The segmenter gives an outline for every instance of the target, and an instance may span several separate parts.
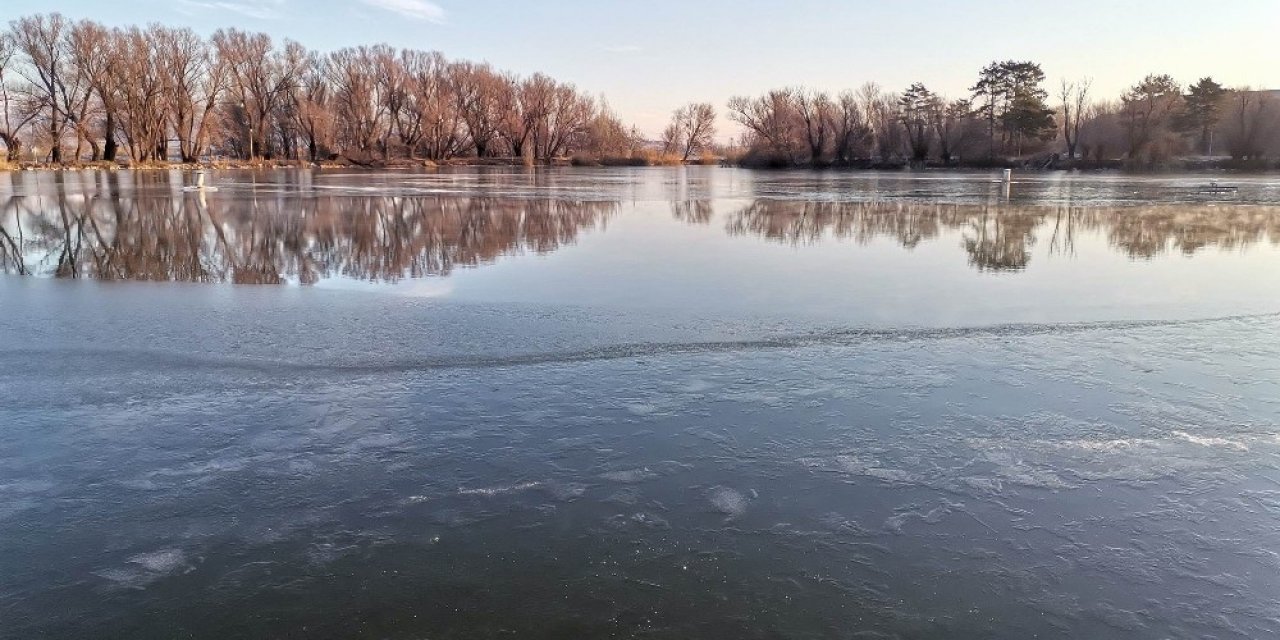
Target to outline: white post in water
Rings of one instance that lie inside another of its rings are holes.
[[[205,187],[205,171],[196,171],[196,184],[197,188],[202,189]]]
[[[1003,169],[1003,182],[1007,183],[1011,182],[1012,178],[1012,169]]]

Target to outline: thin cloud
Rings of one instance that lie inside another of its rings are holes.
[[[633,53],[642,51],[642,47],[635,45],[612,45],[603,47],[603,51],[614,53]]]
[[[361,0],[364,4],[391,12],[410,19],[435,23],[443,23],[445,16],[445,12],[443,8],[433,2],[426,0]]]
[[[231,0],[180,0],[179,6],[204,11],[233,12],[254,19],[266,20],[280,18],[280,10],[285,0],[260,0],[256,2],[246,2]]]

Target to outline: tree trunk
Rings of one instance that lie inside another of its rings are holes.
[[[49,157],[53,163],[60,163],[62,158],[60,144],[60,131],[58,125],[56,107],[51,114],[50,121],[51,148]]]
[[[994,116],[989,114],[988,119],[988,125],[989,147],[988,159],[994,159],[995,155],[995,131]]]
[[[105,130],[104,135],[105,140],[102,155],[103,160],[109,162],[115,162],[117,157],[118,146],[115,135],[114,115],[109,111],[106,116],[104,127]]]
[[[0,132],[0,142],[4,143],[6,147],[7,160],[10,162],[16,162],[20,161],[22,152],[20,140],[17,137],[4,132]]]

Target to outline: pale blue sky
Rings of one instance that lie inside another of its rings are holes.
[[[3,21],[28,13],[59,11],[73,18],[92,18],[112,25],[154,22],[190,26],[205,34],[223,25],[262,31],[324,50],[383,41],[398,46],[440,50],[449,57],[489,61],[498,67],[522,73],[541,71],[606,96],[624,118],[652,134],[661,128],[671,110],[687,101],[710,101],[722,112],[729,95],[754,94],[778,86],[801,84],[835,91],[873,80],[894,91],[918,80],[953,97],[963,95],[981,66],[994,59],[1032,59],[1042,64],[1053,86],[1063,77],[1092,76],[1096,94],[1110,98],[1149,72],[1170,73],[1184,84],[1208,74],[1227,84],[1280,87],[1280,0],[993,0],[989,1],[899,0],[894,2],[798,0],[525,0],[129,0],[5,0],[0,10]]]

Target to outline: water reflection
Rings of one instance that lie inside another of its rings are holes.
[[[306,284],[337,276],[368,281],[387,281],[451,273],[456,267],[489,263],[501,256],[524,251],[547,253],[574,242],[582,230],[601,226],[618,208],[615,202],[559,199],[519,199],[457,195],[374,197],[367,196],[253,197],[246,200],[207,198],[199,194],[110,188],[75,190],[60,181],[51,195],[10,195],[0,202],[0,262],[5,273],[48,274],[65,278],[91,277],[100,279],[278,284],[293,280]]]
[[[1280,245],[1280,208],[1254,205],[1154,204],[1146,206],[1102,207],[947,204],[904,201],[890,202],[834,202],[757,199],[729,215],[725,230],[734,235],[756,235],[772,241],[803,245],[830,239],[852,240],[861,244],[888,237],[908,249],[946,234],[959,234],[970,265],[981,271],[1024,270],[1031,261],[1033,248],[1042,237],[1047,239],[1050,254],[1074,256],[1076,239],[1085,232],[1102,234],[1110,247],[1131,258],[1148,259],[1171,251],[1191,255],[1204,248],[1239,249],[1261,241]],[[672,208],[676,218],[690,220],[688,202]]]
[[[659,174],[578,173],[342,175],[296,172],[278,175],[228,175],[226,180],[248,179],[207,197],[182,191],[180,175],[155,172],[86,172],[20,176],[8,173],[9,191],[0,195],[0,272],[103,279],[278,284],[288,282],[311,284],[329,278],[392,282],[405,278],[447,275],[458,267],[485,264],[518,252],[548,253],[577,242],[584,230],[601,227],[627,203],[636,215],[644,215],[646,198],[658,202],[683,224],[723,226],[727,233],[801,246],[829,240],[852,240],[860,244],[886,238],[909,250],[928,242],[963,248],[969,266],[982,273],[1026,270],[1037,256],[1074,256],[1081,238],[1137,260],[1178,253],[1190,255],[1207,248],[1238,249],[1262,242],[1280,243],[1280,207],[1269,204],[1156,202],[1118,205],[1097,201],[976,202],[958,198],[834,200],[827,197],[874,196],[880,192],[816,190],[729,177],[720,184],[705,176],[661,183]],[[686,231],[679,225],[658,231],[667,235],[647,247],[681,246],[666,240]]]
[[[707,224],[713,219],[714,209],[711,200],[705,199],[686,199],[684,200],[673,200],[671,204],[673,216],[677,219],[692,224]]]

